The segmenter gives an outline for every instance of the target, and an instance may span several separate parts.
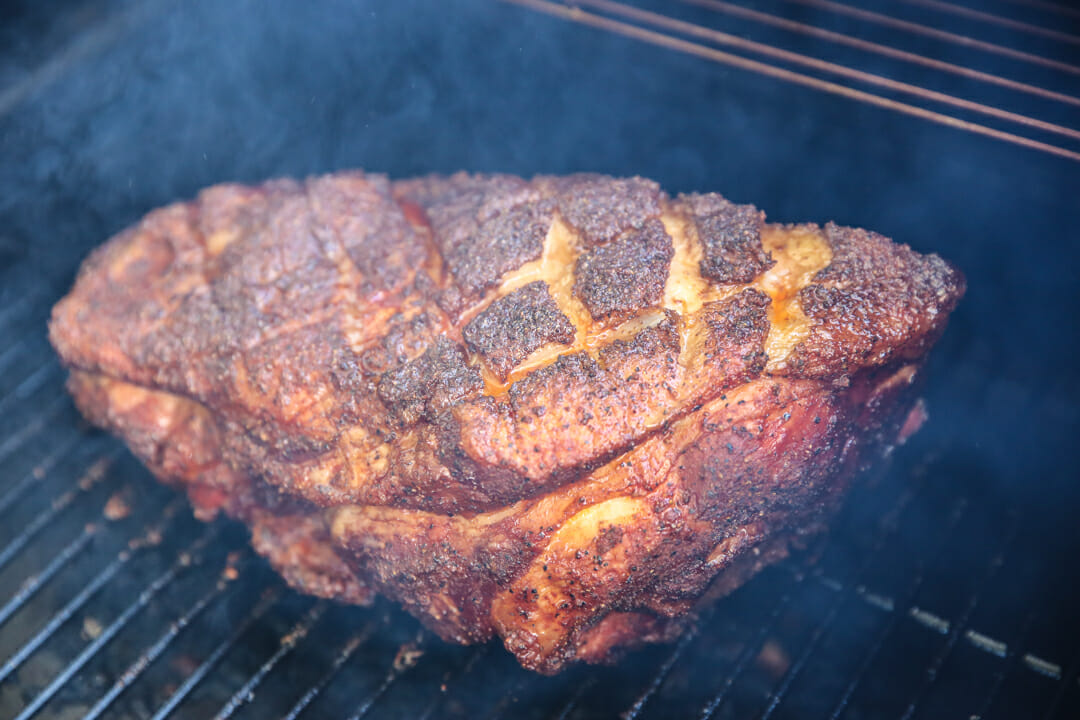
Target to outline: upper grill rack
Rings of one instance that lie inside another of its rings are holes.
[[[548,718],[625,717],[942,717],[1074,717],[1080,701],[1076,628],[1030,594],[1040,572],[1032,550],[1045,540],[1021,518],[1002,514],[949,475],[948,462],[931,448],[908,448],[902,455],[923,458],[853,496],[834,533],[721,602],[675,645],[635,651],[616,668],[576,668],[556,678],[539,678],[519,668],[499,646],[465,648],[443,644],[387,603],[365,610],[304,598],[288,590],[247,547],[242,529],[224,520],[205,526],[193,520],[185,502],[160,486],[112,440],[83,429],[63,392],[43,331],[49,295],[41,292],[0,314],[0,336],[11,351],[0,379],[2,475],[0,485],[0,717],[92,717],[509,717]],[[42,279],[7,274],[14,288],[43,285]]]
[[[936,0],[866,1],[858,5],[830,0],[768,0],[750,5],[743,0],[679,0],[670,3],[651,0],[501,0],[561,19],[733,67],[924,120],[1080,162],[1080,130],[1075,109],[1080,103],[1080,28],[1067,9],[1043,3],[1027,10],[1039,18],[1023,22],[1001,14]],[[959,47],[965,52],[963,61],[949,61]]]

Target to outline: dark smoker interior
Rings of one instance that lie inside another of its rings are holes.
[[[1076,309],[1080,303],[1080,136],[1080,116],[1080,13],[1062,0],[854,0],[842,6],[818,0],[581,2],[573,13],[557,2],[439,1],[72,0],[50,3],[16,0],[0,12],[0,718],[310,717],[721,718],[1080,718],[1080,576],[1078,569],[1080,370]],[[317,601],[291,592],[248,547],[243,529],[223,520],[206,527],[192,518],[185,500],[157,484],[117,441],[85,426],[72,406],[44,332],[48,309],[68,288],[85,253],[148,211],[217,182],[306,175],[356,167],[397,177],[462,170],[532,175],[583,171],[652,177],[670,192],[715,191],[765,209],[772,221],[829,221],[873,229],[924,252],[938,252],[965,271],[969,290],[931,358],[925,394],[930,419],[878,475],[860,482],[829,534],[719,602],[678,644],[638,649],[614,667],[577,667],[552,679],[531,675],[498,646],[460,647],[443,644],[388,602],[366,610]],[[879,104],[686,50],[692,43],[878,97]],[[763,45],[894,80],[890,85],[759,52]],[[634,37],[587,22],[595,16],[649,30]],[[759,44],[755,49],[691,30],[704,27]],[[663,28],[627,7],[676,19]],[[682,39],[678,47],[651,43],[660,34]],[[971,101],[961,107],[925,90]]]

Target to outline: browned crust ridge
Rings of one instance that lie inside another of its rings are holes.
[[[935,255],[922,255],[872,232],[836,226],[767,224],[764,213],[713,194],[669,197],[651,180],[590,175],[533,178],[465,174],[392,182],[380,175],[346,172],[306,180],[209,187],[193,201],[164,207],[94,251],[53,313],[49,337],[72,374],[69,385],[80,409],[95,423],[118,433],[159,478],[186,488],[201,516],[223,510],[252,526],[254,545],[297,587],[314,594],[367,604],[375,591],[394,597],[445,638],[474,643],[498,635],[526,666],[549,673],[576,659],[602,661],[636,640],[666,638],[679,629],[702,597],[732,588],[802,535],[821,527],[857,471],[895,443],[913,405],[922,361],[965,289],[962,275]]]

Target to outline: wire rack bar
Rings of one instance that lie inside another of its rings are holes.
[[[837,619],[844,600],[841,591],[844,584],[837,582],[826,582],[827,586],[836,591],[833,602],[826,614],[815,628],[799,656],[790,667],[779,685],[773,692],[769,702],[762,716],[762,720],[769,718],[782,701],[788,691],[802,671],[807,665],[818,645]],[[869,551],[857,567],[849,584],[860,588],[864,578],[888,540],[895,535],[900,526],[901,516],[927,484],[926,473],[920,473],[917,484],[906,488],[879,524]],[[961,518],[955,517],[957,524]]]
[[[719,13],[752,21],[885,57],[1004,88],[1033,96],[1080,107],[1080,97],[1057,92],[1027,83],[1018,81],[881,44],[752,9],[721,0],[679,0],[686,4],[704,8]]]
[[[675,647],[653,675],[645,689],[628,709],[621,714],[622,720],[636,720],[639,716],[649,701],[663,685],[676,663],[682,656],[698,634],[697,629],[693,628],[683,633]]]
[[[40,513],[0,550],[0,569],[6,566],[27,544],[32,538],[53,522],[55,518],[71,505],[76,499],[96,486],[104,479],[116,453],[110,455],[95,462],[91,467],[80,479],[74,487],[61,494],[45,510]]]
[[[608,0],[576,0],[577,5],[596,9],[657,28],[681,33],[720,45],[739,49],[830,74],[938,103],[1070,138],[1080,141],[1080,131],[1020,114],[888,78],[793,52],[666,16]]]
[[[872,564],[873,559],[885,544],[899,529],[901,516],[928,483],[926,473],[919,473],[916,482],[907,486],[878,523],[871,546],[871,550],[853,574],[856,587]],[[841,603],[840,591],[844,586],[838,582],[825,582],[829,587],[837,592],[836,599],[829,612],[812,634],[803,653],[806,657],[797,659],[780,685],[774,692],[765,712],[766,717],[771,714],[773,705],[778,705],[820,639],[834,620]],[[730,674],[720,692],[706,705],[701,714],[701,718],[709,718],[720,707],[737,674],[741,674],[747,663],[755,656],[767,637],[767,631],[763,628],[760,639],[740,657],[735,670]],[[823,555],[834,539],[828,536],[819,554]],[[780,607],[776,616],[769,616],[768,625],[773,625],[779,618]],[[795,574],[797,583],[803,581],[805,575],[801,570]],[[785,608],[791,597],[786,597],[781,603]]]
[[[857,8],[831,0],[786,0],[784,1],[827,11],[861,20],[870,23],[926,37],[1008,58],[1033,65],[1041,66],[1072,75],[1080,75],[1080,66],[1054,60],[1038,55],[1021,51],[916,23],[902,20],[883,14]]]
[[[119,573],[128,563],[145,549],[160,544],[163,533],[171,522],[182,503],[175,501],[164,509],[160,519],[140,536],[132,541],[127,548],[123,550],[59,611],[43,627],[0,667],[0,683],[5,680],[64,624],[74,616],[85,604],[93,596]]]
[[[47,362],[37,368],[15,386],[7,395],[0,399],[0,413],[6,412],[10,406],[19,401],[23,401],[33,393],[44,385],[46,381],[60,374],[60,365],[51,357]]]
[[[270,658],[265,661],[251,678],[236,692],[216,715],[214,720],[227,720],[241,707],[254,699],[254,692],[269,672],[301,642],[326,612],[328,605],[326,601],[320,600],[314,604],[281,640],[278,648]]]
[[[24,334],[15,342],[8,346],[2,351],[0,351],[0,373],[6,372],[8,367],[27,349],[27,341]]]
[[[376,623],[368,623],[360,632],[353,635],[336,655],[329,669],[320,677],[318,681],[307,690],[283,718],[283,720],[295,720],[317,697],[361,646],[370,638],[376,627]]]
[[[282,586],[275,586],[265,591],[249,613],[243,618],[230,635],[217,645],[211,653],[185,680],[159,709],[154,714],[151,720],[162,720],[170,715],[176,708],[214,668],[247,630],[266,613],[281,595]]]
[[[1080,18],[1080,11],[1059,3],[1042,0],[1001,0],[1002,2],[1029,7],[1036,8],[1048,12]]]
[[[463,664],[452,666],[443,676],[441,686],[445,688],[444,693],[437,693],[418,716],[416,720],[427,720],[433,716],[445,699],[445,693],[449,691],[452,682],[459,682],[464,678],[469,675],[482,658],[486,657],[491,647],[491,643],[487,643],[476,648]]]
[[[888,620],[875,637],[870,646],[840,697],[830,716],[830,720],[836,720],[842,714],[873,661],[884,645],[886,639],[897,625],[903,613],[894,611]],[[945,547],[969,508],[966,499],[961,499],[954,507],[950,514],[940,547]],[[910,607],[925,578],[925,568],[920,564],[903,596],[898,607]]]
[[[589,677],[584,682],[580,683],[554,717],[553,720],[567,720],[585,695],[588,692],[592,690],[596,683],[595,677]]]
[[[727,697],[736,680],[749,665],[753,658],[756,657],[768,636],[791,601],[792,594],[790,590],[783,594],[768,616],[765,622],[740,653],[735,664],[718,691],[709,701],[698,715],[704,720],[711,718]]]
[[[505,3],[517,5],[573,22],[712,61],[893,111],[938,124],[1080,162],[1080,153],[1054,145],[975,123],[917,106],[883,97],[864,91],[746,58],[634,25],[584,11],[579,8],[543,0],[499,0]]]
[[[54,395],[43,407],[14,433],[8,436],[0,445],[0,460],[5,460],[10,453],[19,448],[22,444],[42,430],[51,419],[63,409],[69,406],[68,394],[62,390]]]
[[[58,445],[53,447],[45,458],[38,463],[35,468],[28,472],[0,495],[0,513],[4,513],[25,493],[32,487],[40,484],[49,472],[62,460],[73,452],[82,439],[78,434],[71,434]]]
[[[1018,536],[1019,524],[1014,517],[1005,535],[1002,545],[991,562],[989,567],[979,581],[960,615],[950,625],[949,637],[930,663],[925,672],[923,682],[903,714],[901,720],[910,720],[914,715],[918,706],[925,698],[937,680],[941,669],[965,631],[980,599],[981,590],[991,582],[1001,570],[1005,556]]]
[[[378,688],[361,702],[356,710],[349,720],[358,720],[366,715],[384,694],[402,677],[417,664],[417,660],[409,658],[399,663],[398,659],[404,656],[411,658],[422,657],[422,648],[429,641],[431,636],[425,632],[416,643],[403,645],[394,660],[383,681]]]
[[[528,677],[519,677],[502,695],[491,709],[483,715],[484,720],[494,720],[504,716],[505,711],[516,701],[516,695],[522,691],[529,682]]]
[[[84,716],[82,720],[95,720],[106,710],[161,656],[192,622],[196,620],[214,601],[232,587],[234,582],[239,576],[241,568],[227,562],[216,583],[176,620],[127,668],[106,693]]]
[[[33,293],[20,295],[16,300],[4,307],[0,308],[0,330],[3,330],[6,325],[14,318],[21,314],[30,306],[36,305],[37,301],[41,298],[37,293]]]
[[[66,566],[98,533],[102,526],[98,524],[87,524],[80,533],[37,574],[23,582],[19,589],[0,609],[0,627],[4,624],[30,600],[37,592],[44,585]]]
[[[958,5],[937,0],[897,0],[905,4],[929,9],[1002,27],[1019,32],[1043,37],[1069,44],[1080,45],[1080,37],[1041,26]]]
[[[218,533],[215,527],[211,527],[198,539],[190,545],[187,551],[179,554],[171,566],[154,580],[120,615],[73,660],[16,716],[15,720],[26,720],[38,712],[73,677],[129,623],[141,610],[145,609],[157,594],[176,580],[185,569],[201,564],[204,558],[202,553],[206,547]]]
[[[1062,676],[1061,681],[1055,691],[1054,696],[1044,716],[1044,720],[1050,720],[1057,716],[1061,705],[1064,700],[1067,690],[1077,683],[1080,672],[1080,649],[1074,655]]]
[[[70,69],[78,66],[94,55],[105,51],[118,39],[138,26],[141,22],[158,13],[170,0],[155,0],[154,2],[136,3],[121,11],[108,16],[102,21],[80,33],[75,41],[58,52],[52,54],[50,59],[19,81],[0,91],[0,117],[10,113],[26,99],[62,77]]]
[[[1036,611],[1030,611],[1022,621],[1013,644],[1005,648],[1005,662],[994,675],[985,695],[974,712],[972,717],[981,718],[986,714],[987,710],[991,707],[1006,679],[1014,674],[1020,665],[1023,653],[1019,652],[1018,648],[1023,647],[1037,616]]]

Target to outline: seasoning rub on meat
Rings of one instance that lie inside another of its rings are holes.
[[[627,645],[673,638],[701,603],[729,591],[826,523],[855,476],[918,425],[917,382],[925,356],[963,292],[963,277],[936,255],[922,255],[871,232],[837,226],[768,224],[756,208],[709,194],[669,197],[651,180],[583,175],[532,179],[461,174],[393,182],[380,175],[347,172],[306,180],[211,187],[192,201],[156,210],[94,252],[53,312],[50,330],[78,406],[91,421],[118,434],[161,480],[184,488],[203,519],[222,511],[250,526],[254,545],[292,585],[304,592],[364,605],[378,592],[393,598],[445,639],[470,644],[498,636],[525,667],[552,674],[574,660],[606,661]]]

